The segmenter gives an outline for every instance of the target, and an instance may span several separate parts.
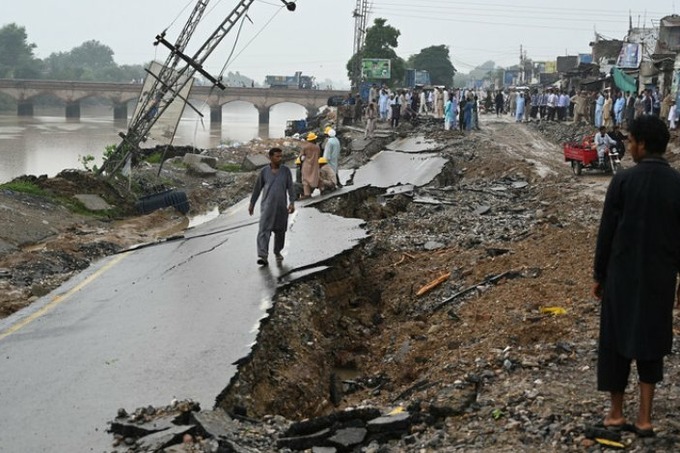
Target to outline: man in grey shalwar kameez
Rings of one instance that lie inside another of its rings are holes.
[[[269,243],[272,231],[274,234],[274,253],[278,262],[284,259],[281,253],[285,243],[285,236],[288,225],[288,215],[294,212],[294,205],[295,193],[291,171],[288,167],[281,165],[282,159],[282,150],[278,148],[273,148],[269,150],[270,165],[261,170],[255,183],[248,210],[252,217],[255,204],[262,192],[260,211],[259,229],[257,237],[257,248],[258,258],[257,263],[264,266],[268,264]]]

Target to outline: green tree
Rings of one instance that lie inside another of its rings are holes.
[[[431,82],[436,85],[444,85],[451,86],[453,81],[453,77],[456,71],[450,59],[449,51],[449,47],[445,45],[438,45],[422,49],[419,53],[410,57],[407,64],[413,69],[426,70],[430,73]]]
[[[375,18],[373,26],[367,28],[365,42],[363,48],[348,61],[347,65],[348,75],[354,86],[357,86],[361,80],[361,60],[365,58],[391,59],[391,79],[387,82],[393,86],[400,86],[403,80],[405,71],[405,61],[397,55],[395,50],[398,46],[398,39],[401,33],[400,31],[390,25],[386,25],[387,19]]]
[[[116,64],[113,58],[114,53],[111,48],[95,40],[89,40],[67,52],[52,53],[45,61],[47,69],[47,77],[51,79],[60,80],[113,81],[123,81],[121,71]]]
[[[35,58],[33,52],[36,47],[34,43],[28,43],[25,28],[13,23],[0,27],[0,78],[40,78],[41,70],[41,64],[40,60]]]
[[[482,80],[487,77],[490,73],[496,69],[495,62],[490,60],[476,67],[475,69],[471,70],[469,74],[471,79],[476,80]]]

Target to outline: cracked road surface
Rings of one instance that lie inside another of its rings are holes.
[[[234,363],[248,354],[257,334],[259,322],[265,316],[278,285],[325,268],[319,263],[355,246],[367,233],[361,228],[362,220],[337,217],[300,204],[291,218],[283,262],[279,267],[273,259],[268,268],[256,266],[257,215],[249,218],[246,199],[214,220],[187,232],[185,237],[115,255],[97,263],[30,307],[0,321],[0,452],[71,451],[102,451],[111,449],[111,438],[104,430],[120,406],[129,410],[148,405],[168,405],[173,398],[196,400],[205,408],[212,407],[217,394],[226,386],[236,369]]]

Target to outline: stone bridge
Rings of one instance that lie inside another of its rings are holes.
[[[17,102],[17,115],[22,116],[32,116],[34,103],[37,98],[44,96],[53,96],[65,103],[65,118],[80,118],[80,101],[90,98],[98,98],[107,100],[112,103],[114,119],[128,119],[128,106],[134,107],[141,94],[142,84],[134,84],[69,81],[32,80],[16,79],[0,79],[0,93],[6,94]],[[205,102],[210,108],[211,124],[222,124],[222,106],[235,101],[242,101],[254,105],[258,110],[260,124],[268,124],[271,107],[284,102],[293,103],[303,106],[309,113],[314,114],[321,107],[327,105],[328,98],[332,96],[347,95],[347,91],[329,90],[287,89],[227,87],[224,91],[214,87],[194,85],[189,96],[190,100]]]

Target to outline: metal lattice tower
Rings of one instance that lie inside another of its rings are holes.
[[[201,19],[210,0],[197,0],[195,7],[181,33],[174,45],[165,39],[165,32],[156,36],[156,45],[161,44],[171,51],[158,75],[148,74],[155,79],[148,93],[141,101],[141,107],[131,122],[126,134],[121,133],[122,141],[98,172],[112,175],[122,167],[131,153],[137,152],[141,142],[145,141],[147,135],[157,120],[175,99],[197,71],[221,90],[225,88],[220,79],[214,77],[204,69],[205,61],[240,19],[244,18],[254,0],[239,0],[236,6],[198,50],[193,57],[185,54],[185,48]],[[290,12],[295,10],[295,3],[281,0]]]
[[[357,0],[355,9],[353,13],[355,20],[354,43],[353,50],[353,54],[357,54],[362,49],[364,44],[369,7],[369,0]]]

